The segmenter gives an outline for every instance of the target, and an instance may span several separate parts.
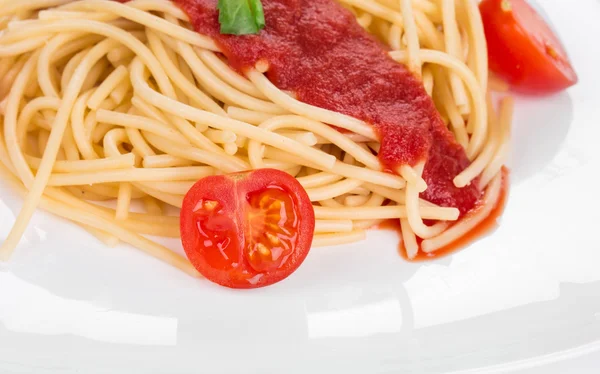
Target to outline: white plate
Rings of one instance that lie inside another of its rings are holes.
[[[44,213],[37,213],[14,259],[0,271],[0,372],[5,373],[226,373],[337,372],[356,373],[382,373],[503,372],[525,369],[532,373],[592,372],[600,366],[600,193],[598,185],[600,154],[600,5],[599,0],[550,0],[539,1],[566,45],[580,77],[580,84],[566,93],[543,99],[517,98],[510,198],[498,231],[451,257],[428,263],[409,264],[396,254],[396,238],[393,233],[372,231],[367,242],[344,247],[313,250],[302,267],[286,281],[264,289],[236,292],[188,277],[128,247],[106,248],[80,229]],[[22,201],[4,186],[0,190],[0,240],[6,236]]]

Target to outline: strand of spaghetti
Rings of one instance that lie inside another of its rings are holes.
[[[369,198],[369,196],[363,195],[348,195],[343,198],[343,204],[348,207],[356,207],[363,206],[368,202]]]
[[[390,27],[388,39],[390,47],[394,50],[401,50],[402,48],[402,28],[396,24],[394,24]]]
[[[171,142],[163,138],[150,133],[145,132],[144,135],[145,139],[154,147],[161,151],[174,156],[208,165],[220,170],[227,172],[237,172],[249,169],[249,165],[243,160],[229,155],[216,155],[213,153],[189,146],[184,146],[180,144]]]
[[[488,87],[491,92],[506,92],[510,90],[510,85],[505,81],[496,76],[497,75],[490,74],[488,80]]]
[[[120,183],[119,190],[117,200],[116,210],[114,218],[116,222],[122,221],[127,219],[131,202],[132,189],[132,185],[129,183]],[[117,245],[119,241],[117,237],[110,235],[105,239],[109,246]]]
[[[163,168],[181,166],[191,166],[193,163],[193,161],[186,159],[166,154],[162,154],[160,155],[145,155],[143,158],[143,164],[142,162],[144,168]]]
[[[356,179],[381,185],[393,188],[403,188],[406,183],[401,177],[392,174],[352,165],[345,164],[340,161],[336,161],[333,168],[328,169],[329,172],[343,176],[352,179]],[[319,166],[312,163],[301,157],[270,147],[266,147],[265,153],[265,157],[277,160],[319,169]]]
[[[0,98],[5,98],[14,82],[19,72],[20,72],[27,61],[31,55],[26,54],[19,57],[16,62],[13,66],[0,80]]]
[[[405,201],[405,195],[404,190],[394,189],[378,185],[371,183],[365,183],[363,186],[373,192],[401,205],[404,205]]]
[[[46,8],[58,6],[69,2],[69,0],[28,0],[27,2],[17,1],[18,2],[6,0],[0,3],[0,17],[6,16],[26,13],[31,10],[42,8]]]
[[[53,173],[88,172],[116,169],[125,169],[134,167],[135,161],[135,156],[131,153],[118,156],[91,160],[76,160],[78,161],[62,160],[56,161],[53,166]],[[25,155],[25,159],[32,169],[38,170],[42,159],[28,155]]]
[[[21,110],[17,124],[17,136],[20,148],[23,148],[28,130],[28,126],[32,121],[34,115],[44,109],[51,109],[54,111],[58,110],[60,103],[60,99],[53,97],[42,96],[44,97],[38,97],[28,102]]]
[[[182,9],[175,5],[172,1],[152,0],[134,0],[126,2],[126,5],[133,8],[150,13],[155,12],[161,13],[172,16],[178,19],[189,21],[188,17]],[[76,0],[56,9],[67,11],[79,11],[89,13],[96,14],[93,9],[85,8],[80,5]],[[115,14],[105,13],[110,14],[113,18],[110,19],[118,18],[119,16]]]
[[[189,191],[196,181],[157,181],[152,183],[152,187],[158,191],[160,191],[175,195],[185,195]]]
[[[57,87],[60,91],[64,91],[76,68],[81,62],[85,56],[85,55],[89,53],[91,46],[76,54],[73,58],[70,59],[64,68],[62,72],[61,78],[59,83],[59,87]],[[61,95],[57,95],[57,97]]]
[[[484,197],[484,203],[480,209],[472,212],[438,236],[433,238],[424,240],[421,244],[421,249],[426,253],[431,253],[450,244],[464,235],[473,229],[486,218],[487,218],[498,202],[502,186],[502,173],[498,173],[494,178],[486,190]]]
[[[373,220],[360,219],[356,220],[356,218],[353,222],[353,227],[360,229],[367,229],[377,225],[384,221],[382,219],[371,219]],[[384,203],[385,199],[383,196],[373,193],[364,204],[360,205],[363,207],[379,207]]]
[[[112,13],[124,18],[158,31],[177,39],[196,46],[210,50],[219,51],[218,47],[212,39],[208,37],[182,27],[176,26],[162,18],[140,9],[135,8],[136,3],[143,4],[140,2],[132,2],[132,4],[123,4],[116,2],[100,0],[85,0],[77,2],[77,8],[89,11],[96,12],[102,11]]]
[[[98,110],[101,104],[120,83],[128,77],[128,71],[126,67],[121,65],[111,72],[103,81],[94,91],[87,101],[87,105],[90,109],[94,110]]]
[[[366,150],[366,149],[362,143],[372,143],[372,139],[363,136],[358,134],[352,133],[343,133],[344,136],[356,143],[361,147]],[[331,142],[327,139],[321,136],[317,136],[317,144],[331,144]],[[374,143],[379,144],[378,142],[374,142]]]
[[[306,189],[313,188],[333,183],[343,179],[342,176],[325,172],[320,172],[315,174],[297,178],[298,182]]]
[[[372,15],[368,13],[364,13],[361,15],[356,19],[358,24],[365,29],[369,29],[368,28],[371,24],[373,19]]]
[[[412,7],[411,0],[400,0],[400,7],[404,22],[404,29],[407,45],[406,52],[408,57],[407,60],[407,66],[409,70],[419,77],[421,76],[422,62],[418,52],[420,48],[417,27],[416,25]]]
[[[412,184],[419,191],[417,192],[422,192],[426,190],[427,186],[426,182],[422,178],[421,174],[412,167],[408,165],[402,165],[399,169],[398,174],[402,176],[407,182],[407,184]]]
[[[88,73],[86,78],[82,84],[81,91],[84,92],[95,86],[98,81],[106,70],[109,64],[107,60],[103,58],[98,61],[97,62]],[[71,80],[69,78],[62,87],[63,94],[67,90],[68,84]]]
[[[0,45],[0,57],[5,58],[10,56],[14,56],[27,53],[34,50],[45,43],[49,37],[48,35],[40,35],[42,36],[33,37],[28,39],[22,40],[18,42],[7,45]]]
[[[132,106],[138,111],[140,115],[143,115],[161,123],[169,124],[167,117],[159,110],[138,97],[133,96],[131,100]],[[136,114],[135,112],[130,114]]]
[[[130,230],[144,234],[148,234],[171,237],[178,237],[179,233],[179,221],[177,217],[154,216],[145,214],[129,213],[130,218],[123,223],[124,227]],[[112,209],[91,204],[77,198],[72,195],[54,187],[47,187],[45,193],[50,197],[64,204],[106,219],[111,219],[116,212]],[[9,158],[3,145],[5,144],[0,133],[0,160],[4,162]],[[135,189],[132,193],[132,198],[137,198],[141,197]],[[16,176],[16,172],[11,171],[11,167],[7,167],[11,174]],[[111,194],[112,198],[117,197],[117,192]],[[94,189],[100,189],[102,186],[95,186]],[[91,187],[84,186],[85,189],[90,189]],[[107,188],[107,185],[102,188]]]
[[[162,209],[157,199],[150,196],[145,196],[142,200],[145,209],[148,214],[161,215],[162,213]]]
[[[106,245],[110,247],[113,243],[112,244],[110,239],[114,237],[106,233],[105,232],[83,224],[79,224],[79,225],[99,240]]]
[[[66,156],[66,159],[72,161],[80,161],[80,155],[76,145],[71,127],[67,126],[64,133],[62,141],[62,146]],[[127,152],[122,152],[125,153]]]
[[[134,53],[128,48],[124,46],[121,46],[114,49],[107,54],[107,58],[114,66],[118,66],[120,64],[125,65],[129,64],[125,62],[129,62],[134,56]]]
[[[234,88],[242,92],[259,99],[266,99],[266,97],[248,80],[233,69],[213,52],[208,50],[197,49],[196,52],[203,62],[211,69],[214,74]]]
[[[464,187],[481,174],[490,163],[501,144],[500,142],[501,138],[499,133],[498,120],[496,117],[491,100],[491,96],[487,94],[488,117],[489,137],[487,142],[479,156],[466,168],[458,175],[454,179],[454,184],[458,187]]]
[[[171,123],[175,125],[174,127],[188,139],[194,146],[213,153],[217,156],[222,156],[226,158],[228,157],[222,149],[211,141],[185,119],[176,114],[169,114],[163,115],[157,110],[150,105],[141,105],[142,99],[137,104],[136,108],[145,113],[146,115],[157,118],[165,118],[163,123],[167,124]],[[231,162],[240,164],[240,161],[232,159]],[[170,86],[169,88],[171,92],[171,97],[175,95]]]
[[[163,66],[169,77],[178,88],[191,99],[201,108],[210,112],[220,115],[225,115],[224,110],[207,95],[199,89],[193,84],[181,73],[179,68],[175,66],[173,61],[167,56],[167,53],[160,39],[155,32],[153,32],[148,29],[146,31],[150,47]]]
[[[422,80],[424,88],[428,95],[428,96],[432,97],[433,93],[434,80],[431,66],[425,66],[423,69]]]
[[[442,5],[443,25],[446,52],[453,57],[460,59],[461,57],[461,47],[460,42],[461,38],[459,33],[457,21],[455,4],[454,0],[441,0]],[[453,94],[454,101],[458,107],[462,107],[468,104],[468,99],[461,79],[454,72],[450,71],[449,74],[449,79]]]
[[[402,206],[359,207],[349,208],[331,208],[314,206],[316,219],[354,219],[359,216],[362,219],[384,219],[407,218],[406,207]],[[421,216],[425,219],[442,220],[449,221],[453,221],[457,220],[459,216],[459,212],[457,208],[435,207],[420,207]]]
[[[480,152],[484,144],[487,137],[487,109],[485,101],[485,97],[478,82],[474,75],[464,63],[459,60],[440,51],[428,50],[420,50],[419,53],[423,62],[438,64],[446,67],[450,69],[460,76],[464,83],[465,83],[473,101],[474,112],[475,114],[474,128],[468,148],[466,149],[467,155],[470,159],[474,159]],[[401,62],[406,60],[406,54],[402,51],[391,51],[390,56],[397,61]]]
[[[499,174],[508,156],[510,146],[511,126],[514,101],[512,97],[509,96],[502,99],[500,115],[500,129],[501,135],[500,144],[496,152],[484,171],[481,176],[479,187],[483,189],[486,188],[495,175]]]
[[[231,131],[227,130],[217,130],[209,129],[204,132],[204,134],[207,138],[213,142],[218,144],[233,143],[236,141],[237,137],[235,133]]]
[[[11,56],[0,60],[0,77],[5,77],[5,76],[14,65],[16,60],[17,60],[17,56]],[[5,86],[4,90],[8,89]]]
[[[441,19],[440,11],[437,5],[428,0],[412,0],[411,2],[414,9],[425,13],[432,18],[437,21]],[[400,6],[398,0],[378,0],[376,1],[394,10],[400,10]]]
[[[200,276],[187,259],[141,236],[131,232],[108,220],[78,209],[74,207],[63,204],[51,198],[45,196],[41,196],[39,202],[40,208],[47,210],[53,214],[113,235],[154,257],[180,269],[190,275],[195,277]],[[0,165],[0,173],[4,181],[10,183],[14,189],[18,191],[23,195],[28,195],[20,183],[7,169]],[[10,253],[5,251],[0,251],[0,260],[8,260]]]
[[[287,137],[309,146],[313,146],[317,145],[317,139],[316,135],[312,132],[304,131],[277,131],[281,135]]]
[[[473,70],[480,84],[482,92],[487,92],[488,76],[488,59],[487,46],[482,19],[476,3],[470,0],[459,1],[459,5],[464,4],[464,10],[463,14],[466,14],[468,25],[466,28],[469,32],[470,38],[469,46],[470,44],[469,52],[474,55],[474,63]]]
[[[71,32],[58,35],[54,37],[45,45],[40,54],[37,70],[38,76],[38,82],[42,90],[46,96],[58,97],[57,85],[52,76],[53,71],[51,66],[66,57],[78,52],[99,42],[101,38],[97,35],[82,36],[86,34],[79,32]]]
[[[154,189],[147,184],[138,183],[134,183],[134,186],[149,195],[170,205],[181,209],[183,204],[183,200],[184,196],[182,195],[176,195],[167,193]]]
[[[117,203],[115,217],[116,221],[122,221],[127,219],[128,217],[132,194],[132,185],[129,183],[121,183],[119,190],[119,195],[117,199]]]
[[[178,237],[179,233],[179,217],[159,216],[130,212],[128,219],[120,223],[129,230],[138,232],[144,234],[172,237]],[[115,216],[116,210],[109,208],[90,204],[69,194],[67,194],[58,189],[50,187],[46,189],[46,194],[56,200],[62,203],[106,219],[110,219]],[[136,188],[132,190],[132,198],[138,198],[142,197]],[[117,196],[118,192],[113,195]]]
[[[38,133],[37,140],[38,152],[39,156],[44,154],[47,143],[50,136],[50,132],[42,129]]]
[[[62,20],[46,24],[41,25],[34,28],[27,28],[26,32],[35,34],[42,33],[62,32],[77,31],[83,29],[93,33],[99,34],[119,42],[134,51],[136,55],[136,60],[141,60],[147,66],[159,87],[170,98],[175,98],[175,92],[171,84],[160,63],[147,47],[140,41],[126,31],[112,25],[94,21]],[[8,38],[5,34],[2,39]],[[64,72],[62,77],[65,78]]]
[[[154,156],[155,154],[154,150],[148,145],[138,129],[129,127],[125,129],[128,137],[129,141],[133,147],[132,153],[133,152],[144,160],[148,157]],[[174,165],[162,166],[160,167],[177,166],[188,166],[188,164],[183,165]]]
[[[88,201],[99,202],[105,202],[116,198],[112,196],[107,196],[103,194],[96,193],[97,187],[85,186],[81,186],[77,187],[73,186],[67,186],[63,188],[74,196],[80,199],[84,199]],[[106,234],[107,237],[111,235]]]
[[[102,140],[102,145],[104,150],[105,156],[110,157],[115,157],[121,155],[120,146],[128,141],[127,134],[123,128],[114,128],[108,131]]]
[[[71,114],[71,127],[76,145],[84,159],[90,160],[100,158],[93,146],[91,137],[92,128],[86,126],[85,121],[92,120],[95,122],[96,114],[95,112],[90,112],[84,121],[84,116],[86,108],[86,104],[93,91],[90,90],[79,97],[73,107]]]
[[[246,123],[225,118],[185,105],[163,95],[151,89],[145,81],[141,80],[142,71],[143,67],[140,60],[137,58],[133,61],[131,70],[133,86],[136,91],[145,101],[166,112],[179,115],[189,120],[207,125],[211,127],[223,130],[229,130],[246,137],[254,139],[266,144],[286,150],[292,154],[305,158],[327,169],[331,168],[335,162],[335,158],[331,156],[283,136],[260,129]]]
[[[307,118],[295,115],[287,115],[274,117],[266,121],[259,125],[260,128],[274,132],[283,128],[292,128],[303,129],[328,139],[331,143],[336,145],[345,152],[351,155],[357,160],[362,163],[367,167],[374,170],[382,170],[379,160],[370,152],[366,151],[351,140],[330,126],[324,124]],[[248,144],[249,154],[252,152],[251,149],[256,149],[260,144],[253,140]]]
[[[214,168],[205,166],[192,166],[188,167],[166,168],[158,168],[148,169],[136,168],[121,170],[108,170],[89,173],[77,173],[53,174],[48,181],[48,186],[64,186],[85,185],[101,183],[136,181],[136,182],[145,181],[158,181],[167,180],[176,181],[197,180],[210,175],[214,175]]]
[[[352,243],[362,241],[366,238],[366,232],[363,230],[357,230],[346,233],[322,234],[315,234],[312,243],[312,247],[323,247],[339,245]]]
[[[10,157],[6,149],[5,144],[3,132],[0,131],[0,163],[2,163],[8,171],[14,175],[17,175],[17,172],[15,168],[10,159]]]
[[[329,208],[342,208],[345,206],[334,199],[328,199],[319,202],[320,206],[321,206]]]
[[[198,81],[211,95],[224,102],[229,104],[241,106],[250,109],[273,114],[284,114],[288,112],[285,109],[271,102],[256,98],[246,94],[230,86],[216,75],[205,65],[191,46],[180,41],[170,41],[189,66]]]
[[[145,117],[111,111],[101,109],[96,112],[96,119],[98,122],[125,127],[131,127],[155,134],[178,144],[185,146],[190,146],[190,142],[184,135],[165,124]]]
[[[308,189],[306,191],[311,201],[319,201],[337,197],[345,194],[360,186],[363,182],[359,180],[349,179],[345,179],[345,180],[324,186]]]
[[[377,137],[372,128],[364,122],[354,118],[335,112],[306,104],[295,99],[284,93],[275,86],[261,73],[255,70],[251,70],[246,73],[248,77],[262,93],[272,101],[280,106],[293,113],[318,121],[336,126],[364,136],[377,141]]]
[[[341,0],[341,2],[362,10],[394,24],[403,25],[403,18],[400,13],[382,5],[376,2],[371,1],[359,0]]]
[[[6,149],[10,160],[18,176],[27,187],[32,184],[34,177],[19,146],[18,131],[18,115],[19,107],[25,88],[30,76],[33,72],[38,54],[36,53],[30,57],[24,65],[22,69],[17,75],[13,85],[6,100],[6,106],[4,120],[4,137],[6,144]],[[12,252],[9,246],[5,251]],[[3,247],[0,247],[0,252],[3,252]]]
[[[427,46],[431,49],[442,51],[444,50],[444,38],[442,33],[438,29],[431,19],[430,19],[421,12],[415,12],[415,21],[418,27],[422,34],[423,38],[421,47]]]
[[[408,182],[405,191],[405,203],[407,215],[407,219],[411,229],[414,234],[423,239],[435,237],[445,230],[450,225],[446,222],[438,222],[431,226],[425,225],[421,216],[421,209],[419,199],[419,192],[416,186]],[[415,167],[416,171],[419,175],[422,174],[424,167],[424,163],[421,163]]]
[[[437,69],[434,70],[434,78],[436,82],[436,91],[434,95],[434,100],[439,99],[438,101],[447,114],[453,132],[457,141],[462,147],[466,149],[469,143],[469,138],[464,119],[459,112],[449,87],[445,76]]]
[[[160,12],[166,15],[168,15],[184,21],[189,21],[187,14],[179,7],[175,3],[171,1],[149,0],[132,0],[126,4],[134,8],[148,12]]]
[[[315,220],[315,233],[326,233],[351,232],[353,228],[353,224],[351,220]]]
[[[400,222],[402,237],[402,242],[408,259],[414,259],[417,255],[419,250],[419,246],[417,242],[415,234],[412,229],[409,222],[406,218],[401,218]]]
[[[274,117],[275,115],[267,113],[250,110],[233,106],[227,106],[227,115],[231,118],[240,121],[248,123],[254,125],[258,125]]]
[[[118,16],[108,13],[98,13],[78,11],[68,10],[43,10],[38,12],[38,19],[41,20],[50,21],[68,19],[89,19],[97,21],[107,22],[113,20]]]

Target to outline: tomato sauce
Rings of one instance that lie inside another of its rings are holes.
[[[475,207],[482,193],[474,184],[461,188],[454,187],[453,178],[470,164],[464,151],[444,124],[431,99],[425,91],[421,81],[403,65],[392,60],[388,55],[388,48],[365,31],[356,21],[352,13],[333,0],[262,0],[267,26],[257,35],[221,35],[218,19],[217,0],[172,0],[187,13],[196,31],[212,37],[220,46],[230,65],[241,72],[253,67],[259,61],[267,61],[270,67],[266,75],[280,89],[294,92],[302,102],[348,115],[365,121],[374,127],[381,143],[379,158],[386,172],[394,172],[400,165],[414,165],[421,161],[426,161],[423,177],[429,186],[421,196],[425,199],[442,206],[457,207],[463,215]]]
[[[399,253],[407,261],[417,262],[431,260],[449,255],[461,249],[466,247],[472,243],[492,232],[498,227],[498,219],[503,213],[506,204],[509,188],[509,169],[503,168],[503,174],[502,187],[499,198],[495,206],[488,216],[475,227],[457,240],[442,248],[432,253],[426,253],[419,250],[416,258],[412,259],[408,258],[402,242],[399,244]],[[392,219],[384,222],[377,227],[380,229],[396,231],[401,238],[401,229],[399,219]],[[419,246],[423,239],[417,238]],[[475,213],[476,207],[470,214]]]

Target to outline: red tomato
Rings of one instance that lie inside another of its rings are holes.
[[[314,233],[315,220],[313,207],[306,192],[297,180],[288,174],[274,169],[261,169],[253,171],[203,178],[196,183],[185,196],[180,216],[180,227],[183,246],[188,258],[198,271],[212,282],[231,288],[254,288],[266,286],[284,279],[297,269],[304,260],[310,249]]]
[[[578,79],[565,51],[560,42],[550,28],[534,9],[523,0],[484,0],[479,4],[488,46],[489,63],[490,69],[513,86],[515,90],[532,93],[548,93],[558,91],[574,85]]]

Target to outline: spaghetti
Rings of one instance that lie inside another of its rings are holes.
[[[447,126],[466,153],[471,163],[452,180],[456,188],[480,188],[485,191],[480,207],[464,216],[458,207],[437,205],[424,199],[426,166],[422,163],[400,165],[392,174],[383,169],[377,156],[383,147],[374,128],[358,118],[302,102],[267,79],[269,64],[258,63],[243,76],[223,58],[221,45],[209,35],[196,32],[186,13],[169,0],[134,0],[124,4],[105,0],[34,0],[4,1],[0,11],[0,122],[0,175],[25,196],[24,205],[10,233],[0,249],[0,259],[9,259],[37,206],[79,224],[109,245],[126,242],[193,275],[198,274],[186,259],[143,235],[178,237],[179,223],[169,207],[181,208],[184,195],[195,181],[205,176],[266,167],[287,171],[298,179],[313,202],[316,220],[313,246],[336,245],[364,239],[365,230],[387,219],[400,219],[404,246],[409,258],[414,258],[420,250],[431,253],[464,235],[493,209],[499,199],[502,174],[510,134],[511,98],[503,99],[500,119],[496,117],[488,91],[487,56],[485,38],[476,4],[471,0],[339,0],[356,17],[359,25],[390,47],[389,56],[419,76]],[[99,204],[114,199],[117,205]]]

